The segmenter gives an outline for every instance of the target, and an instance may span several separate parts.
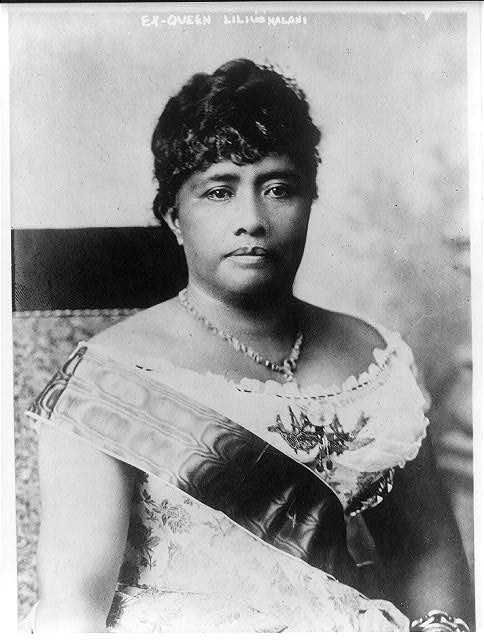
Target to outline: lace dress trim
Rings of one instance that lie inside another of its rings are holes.
[[[384,383],[388,375],[388,365],[392,356],[398,352],[404,354],[410,366],[414,366],[413,357],[409,348],[397,332],[390,332],[380,325],[370,324],[377,331],[386,344],[385,349],[377,348],[373,349],[373,360],[365,370],[357,376],[351,375],[340,385],[334,384],[326,387],[318,383],[302,387],[296,381],[280,383],[274,380],[263,381],[253,378],[244,378],[238,382],[228,379],[223,375],[214,373],[209,370],[203,373],[174,364],[167,359],[160,357],[151,358],[149,363],[131,362],[124,358],[125,364],[131,364],[141,371],[166,373],[171,372],[181,376],[190,376],[199,380],[207,379],[213,382],[228,385],[239,392],[274,396],[282,398],[307,399],[339,399],[352,394],[359,397],[369,392],[377,386]],[[92,350],[113,354],[113,350],[98,344],[94,345],[86,342],[80,342],[79,347],[88,346]],[[116,352],[115,357],[119,360],[120,354]]]

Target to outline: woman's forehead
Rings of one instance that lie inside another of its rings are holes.
[[[223,160],[213,164],[203,171],[197,171],[191,176],[195,181],[204,180],[216,180],[222,178],[228,178],[232,176],[236,179],[257,179],[266,175],[279,174],[286,174],[289,176],[302,177],[302,173],[296,166],[289,156],[285,155],[271,154],[253,163],[247,164],[237,164],[229,160]]]

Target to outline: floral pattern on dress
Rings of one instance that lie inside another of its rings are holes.
[[[177,543],[173,538],[177,534],[190,532],[192,525],[191,518],[184,505],[189,505],[193,502],[186,497],[183,504],[172,504],[166,498],[159,501],[155,500],[147,489],[148,475],[144,473],[138,477],[133,494],[132,503],[132,510],[127,537],[127,545],[124,564],[120,574],[120,582],[139,587],[142,569],[152,570],[158,566],[156,549],[162,542],[168,550],[168,560],[172,559],[179,551]]]
[[[165,499],[159,503],[155,502],[145,488],[142,492],[147,521],[157,522],[161,521],[162,525],[168,527],[172,533],[187,532],[191,529],[191,521],[188,512],[184,509],[182,505],[172,505]]]
[[[178,489],[150,475],[138,481],[133,499],[135,537],[128,543],[124,564],[132,564],[131,583],[122,578],[130,573],[123,567],[110,614],[108,631],[117,633],[134,632],[140,633],[205,632],[357,631],[365,627],[372,630],[405,630],[409,622],[389,603],[368,601],[352,588],[340,583],[324,572],[295,557],[276,549],[233,522],[221,512],[207,507]],[[138,561],[137,573],[133,570]]]

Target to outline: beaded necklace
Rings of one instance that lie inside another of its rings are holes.
[[[224,330],[219,328],[204,316],[193,304],[189,299],[187,289],[185,288],[179,292],[178,297],[179,301],[184,308],[189,312],[211,332],[229,343],[238,352],[250,358],[255,362],[273,371],[281,374],[285,377],[287,381],[293,381],[298,359],[299,359],[303,338],[302,332],[298,330],[290,355],[281,362],[275,362],[261,355],[249,346],[243,343],[237,338],[233,336]]]

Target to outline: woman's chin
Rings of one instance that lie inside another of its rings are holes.
[[[286,280],[275,274],[270,277],[259,275],[259,276],[231,278],[227,278],[222,289],[225,294],[231,297],[250,298],[258,299],[262,297],[268,300],[278,296],[287,291],[292,291],[292,280],[288,279]]]

